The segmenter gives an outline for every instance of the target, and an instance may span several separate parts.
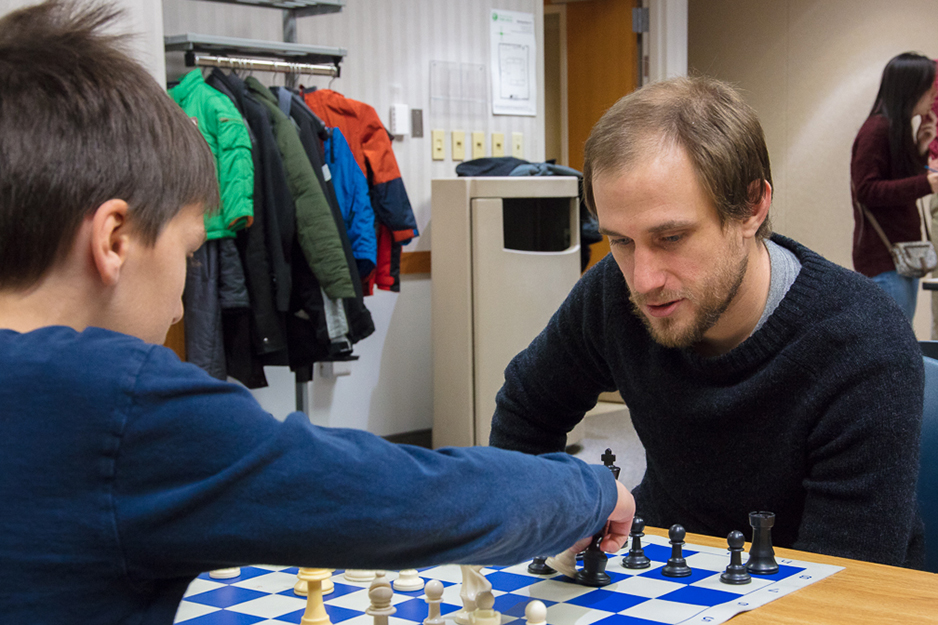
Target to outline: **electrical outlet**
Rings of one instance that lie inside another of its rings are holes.
[[[504,133],[498,132],[492,132],[492,157],[504,157],[505,155]]]
[[[432,160],[445,160],[444,143],[444,138],[445,134],[442,129],[431,130],[431,138]]]
[[[472,134],[472,158],[475,159],[485,157],[485,133],[480,131],[474,131]]]
[[[524,158],[523,153],[523,133],[519,132],[512,132],[512,156],[516,158],[522,159]]]
[[[465,139],[465,131],[459,130],[454,130],[452,133],[452,160],[457,161],[464,161],[466,152]]]

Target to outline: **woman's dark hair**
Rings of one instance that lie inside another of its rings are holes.
[[[911,129],[912,112],[916,104],[935,82],[936,70],[935,61],[919,54],[909,52],[898,55],[889,61],[883,72],[878,93],[869,116],[882,115],[888,120],[891,164],[894,172],[903,176],[911,176],[917,174],[921,168],[920,157]]]

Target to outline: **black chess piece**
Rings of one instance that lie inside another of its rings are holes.
[[[611,578],[605,571],[608,557],[602,550],[600,545],[606,533],[606,527],[593,537],[592,541],[582,553],[582,560],[583,566],[577,573],[575,580],[581,584],[596,587],[606,586],[611,583]],[[601,457],[604,464],[613,474],[617,480],[621,469],[613,464],[616,457],[608,447]]]
[[[682,554],[682,550],[686,533],[683,527],[678,524],[673,524],[669,530],[669,537],[672,548],[672,554],[661,571],[662,575],[670,577],[686,577],[691,575],[692,571],[686,562]]]
[[[623,559],[622,563],[625,568],[634,569],[642,569],[650,567],[649,557],[645,556],[641,541],[645,524],[642,517],[634,516],[630,533],[631,545],[629,552]]]
[[[723,573],[721,574],[720,581],[727,584],[739,585],[746,584],[751,582],[751,577],[745,566],[742,563],[742,553],[745,540],[743,533],[737,530],[732,530],[727,537],[727,541],[730,552],[730,562]]]
[[[611,577],[605,572],[608,556],[603,552],[599,546],[604,536],[602,532],[594,536],[594,539],[583,553],[583,567],[577,571],[575,581],[580,584],[595,587],[601,587],[611,584]]]
[[[533,558],[532,562],[528,565],[527,570],[529,573],[537,575],[551,575],[557,572],[556,570],[546,564],[547,556],[540,556]]]
[[[779,567],[774,557],[774,552],[771,539],[771,529],[774,525],[776,515],[772,512],[760,511],[750,513],[749,518],[753,531],[752,542],[746,567],[749,573],[756,575],[770,575],[778,572]]]

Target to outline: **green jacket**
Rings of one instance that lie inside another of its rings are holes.
[[[221,196],[221,209],[206,213],[205,226],[208,240],[235,237],[237,231],[251,225],[253,218],[254,171],[248,130],[240,113],[228,97],[206,84],[199,69],[194,69],[184,77],[180,84],[168,91],[170,95],[196,124],[209,146],[214,157]]]
[[[275,136],[282,156],[289,189],[295,202],[296,218],[296,231],[299,244],[310,268],[328,297],[333,300],[356,297],[350,272],[338,230],[327,200],[301,142],[293,121],[281,111],[273,94],[254,77],[248,77],[245,82],[249,89],[270,112]]]

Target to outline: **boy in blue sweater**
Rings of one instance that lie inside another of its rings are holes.
[[[431,450],[395,445],[362,431],[316,428],[300,413],[277,422],[241,387],[216,380],[161,346],[170,325],[181,317],[186,261],[204,242],[203,213],[218,203],[213,158],[196,128],[146,73],[121,50],[121,39],[102,32],[117,14],[109,8],[52,1],[12,13],[0,20],[0,502],[0,612],[5,623],[170,623],[188,582],[203,571],[258,562],[316,567],[401,569],[444,562],[506,564],[580,545],[608,525],[603,548],[611,552],[622,547],[632,519],[633,498],[605,467],[587,465],[562,453],[537,457],[489,448]]]

